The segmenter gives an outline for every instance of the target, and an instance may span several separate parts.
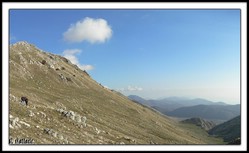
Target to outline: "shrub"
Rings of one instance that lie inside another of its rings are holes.
[[[72,81],[71,78],[67,77],[66,78],[67,81]]]
[[[44,65],[47,63],[45,62],[47,61],[43,60],[40,62]]]
[[[51,56],[49,56],[50,59],[55,59]]]
[[[62,60],[67,63],[69,62],[66,58],[62,57]]]

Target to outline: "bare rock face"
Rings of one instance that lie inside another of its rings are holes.
[[[57,140],[62,142],[64,144],[68,144],[69,142],[66,137],[61,134],[58,132],[52,129],[46,128],[42,131],[44,131],[44,133],[49,135],[55,139],[57,139]]]
[[[20,120],[19,117],[15,117],[10,114],[9,117],[9,127],[12,129],[16,129],[25,127],[30,128],[31,127],[30,124],[29,124],[25,122]],[[22,125],[24,126],[21,126]]]
[[[99,130],[96,126],[95,129],[96,134],[100,134],[101,130]]]
[[[11,94],[9,96],[9,100],[14,102],[18,101],[17,97]]]
[[[14,126],[18,124],[19,118],[17,117],[12,120],[13,121],[12,124]]]
[[[9,119],[9,123],[10,123],[9,127],[14,129],[21,128],[21,126],[19,122],[19,118],[17,117],[13,117]]]
[[[31,127],[29,126],[31,125],[23,121],[18,122],[21,124],[22,124],[27,127]]]
[[[30,109],[29,111],[29,115],[27,116],[31,117],[35,115]]]
[[[26,41],[20,41],[12,45],[15,46],[19,46],[19,45],[27,47],[33,46]]]
[[[42,118],[46,118],[47,116],[44,112],[40,111],[39,114],[40,114]]]
[[[82,116],[77,113],[70,110],[71,111],[68,111],[60,108],[55,110],[65,117],[77,123],[77,125],[81,127],[85,127],[87,126],[86,121],[87,120],[86,116]]]
[[[62,109],[58,109],[57,110],[59,113],[63,113],[64,110]]]
[[[57,136],[58,133],[52,129],[46,128],[44,130],[45,133],[54,137],[58,137]]]
[[[124,145],[125,143],[124,142],[120,142],[119,144]]]
[[[59,76],[61,80],[65,80],[65,76],[64,78],[63,74],[60,74]]]
[[[75,117],[75,121],[78,123],[82,122],[81,121],[81,116],[80,115],[76,115]]]
[[[85,123],[87,119],[86,116],[82,116],[81,119],[82,122]]]

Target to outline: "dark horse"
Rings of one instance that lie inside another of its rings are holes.
[[[25,102],[26,106],[28,105],[28,98],[26,97],[21,97],[21,101],[24,102]]]

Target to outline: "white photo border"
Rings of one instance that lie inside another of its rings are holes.
[[[2,56],[3,79],[2,96],[2,141],[3,151],[34,151],[38,150],[49,151],[47,150],[56,151],[64,151],[68,150],[81,151],[129,151],[246,151],[247,149],[247,78],[247,2],[223,2],[215,3],[211,2],[207,3],[197,3],[193,2],[179,3],[164,2],[152,3],[147,2],[133,3],[92,3],[88,2],[76,3],[38,3],[18,2],[14,3],[10,2],[2,2],[2,9]],[[241,90],[240,94],[241,100],[241,145],[9,145],[9,128],[8,122],[9,110],[9,42],[10,38],[9,27],[9,9],[240,9],[241,11],[241,82],[240,80]]]

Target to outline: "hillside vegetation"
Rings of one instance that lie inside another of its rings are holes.
[[[9,66],[10,70],[9,101],[9,129],[10,143],[19,143],[14,140],[23,139],[29,140],[34,144],[214,144],[218,144],[223,143],[221,138],[214,138],[210,141],[209,136],[188,127],[159,113],[141,105],[133,102],[121,94],[109,89],[105,88],[99,83],[92,79],[90,75],[85,71],[83,71],[64,57],[45,52],[26,42],[19,42],[10,46],[10,51]],[[21,97],[28,97],[28,105],[22,104]]]

